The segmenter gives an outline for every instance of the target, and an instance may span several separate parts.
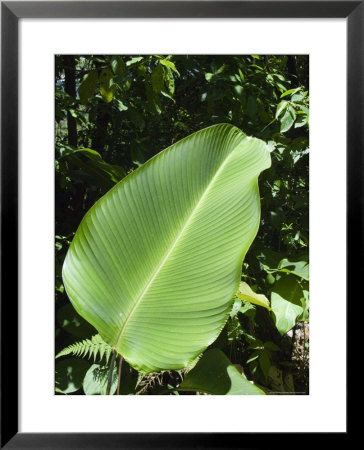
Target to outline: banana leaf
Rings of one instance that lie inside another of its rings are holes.
[[[265,142],[247,136],[237,128],[227,124],[220,124],[200,131],[170,146],[123,179],[102,197],[84,216],[66,256],[63,268],[63,280],[68,295],[77,312],[97,329],[103,340],[115,349],[136,369],[144,373],[186,367],[209,345],[217,338],[227,319],[239,284],[242,261],[257,232],[260,218],[260,204],[257,175],[272,164]]]

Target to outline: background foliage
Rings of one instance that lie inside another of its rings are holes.
[[[308,55],[195,56],[164,56],[56,55],[55,70],[56,239],[56,353],[83,340],[88,340],[88,351],[81,354],[91,355],[90,359],[65,354],[56,362],[56,392],[66,394],[105,394],[107,373],[105,354],[98,354],[91,339],[97,332],[76,313],[68,299],[62,283],[61,270],[67,249],[84,214],[114,184],[154,155],[178,140],[210,125],[224,122],[234,124],[248,134],[268,142],[273,165],[260,176],[261,224],[258,234],[243,264],[242,279],[254,291],[270,299],[271,310],[241,298],[237,298],[227,323],[213,347],[221,350],[242,374],[270,393],[308,393],[308,281],[308,222],[309,132]],[[183,394],[177,390],[183,378],[183,373],[166,372],[138,380],[138,374],[124,362],[119,394]],[[116,392],[117,376],[116,367],[111,392]]]

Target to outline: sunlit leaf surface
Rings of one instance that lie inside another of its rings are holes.
[[[63,269],[63,277],[66,290],[76,310],[97,329],[103,340],[116,349],[134,368],[146,372],[185,367],[216,339],[230,312],[239,281],[242,261],[258,230],[260,209],[257,177],[260,172],[270,166],[270,154],[264,142],[248,137],[237,128],[227,124],[221,124],[202,130],[172,145],[126,177],[97,202],[84,217],[67,254]]]

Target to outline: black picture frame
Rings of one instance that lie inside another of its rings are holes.
[[[63,2],[59,1],[1,2],[1,448],[12,449],[90,449],[179,448],[259,448],[262,438],[269,440],[270,434],[258,435],[250,433],[236,433],[69,433],[65,434],[51,433],[18,433],[18,355],[16,351],[18,344],[18,329],[9,318],[18,318],[17,296],[18,292],[18,87],[18,20],[25,18],[187,18],[347,18],[347,229],[347,292],[360,292],[358,281],[362,273],[363,263],[351,263],[353,256],[363,250],[363,194],[364,102],[364,1],[257,1],[196,1],[192,2],[174,1],[103,1],[83,2],[79,1]]]

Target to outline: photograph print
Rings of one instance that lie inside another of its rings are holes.
[[[55,395],[309,395],[309,55],[55,55]]]

